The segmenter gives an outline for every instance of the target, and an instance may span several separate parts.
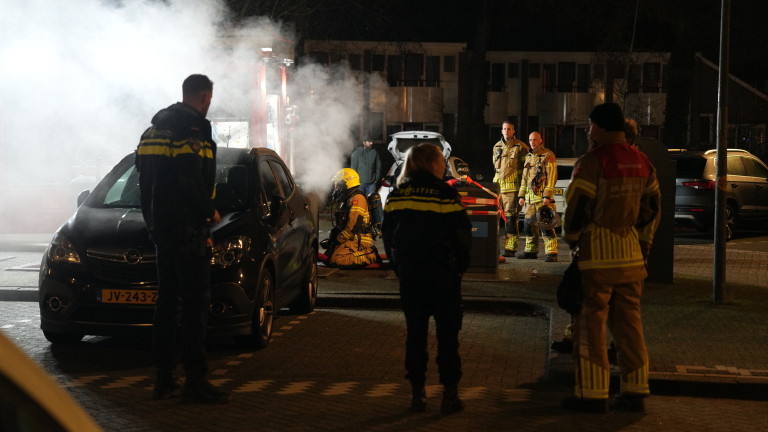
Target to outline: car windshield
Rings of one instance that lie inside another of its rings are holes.
[[[138,179],[138,173],[133,162],[133,157],[128,163],[124,160],[114,168],[112,172],[106,177],[95,191],[93,199],[89,203],[92,207],[105,208],[141,208],[141,198]],[[217,164],[216,171],[216,192],[213,206],[221,212],[229,212],[242,210],[246,206],[248,195],[247,181],[248,171],[246,165],[237,165]]]
[[[707,159],[702,157],[694,156],[680,156],[671,158],[677,162],[677,169],[676,178],[703,178]]]

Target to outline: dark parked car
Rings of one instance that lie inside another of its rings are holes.
[[[222,216],[221,223],[212,229],[214,244],[211,263],[211,301],[208,334],[212,336],[235,336],[237,340],[263,347],[269,343],[274,313],[285,306],[303,314],[314,309],[317,291],[318,214],[315,207],[318,203],[302,193],[284,164],[275,152],[266,148],[240,149],[220,148],[217,157],[216,194],[214,204]],[[155,251],[141,213],[137,171],[134,166],[134,155],[130,154],[120,161],[89,195],[84,192],[78,200],[79,209],[55,234],[41,265],[39,299],[42,331],[50,342],[76,342],[86,335],[112,335],[151,327],[157,288]]]
[[[745,150],[735,149],[727,149],[726,214],[726,238],[731,239],[741,227],[764,228],[768,220],[768,167],[760,160]],[[716,150],[710,150],[702,153],[683,151],[670,152],[670,156],[677,164],[675,211],[676,230],[681,231],[710,231],[714,225],[715,190],[716,186],[715,171]]]

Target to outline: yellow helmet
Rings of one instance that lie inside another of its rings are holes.
[[[350,168],[343,168],[336,173],[332,179],[335,186],[341,186],[340,182],[344,185],[343,189],[350,189],[359,186],[360,182],[358,173],[354,170]]]

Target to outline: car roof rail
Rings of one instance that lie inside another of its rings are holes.
[[[742,149],[733,149],[729,148],[725,150],[728,152],[735,152],[750,153],[746,150]],[[707,151],[703,154],[709,154],[716,153],[717,151],[717,149],[712,149]]]

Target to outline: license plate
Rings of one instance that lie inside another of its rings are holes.
[[[554,195],[563,195],[563,189],[554,189]]]
[[[102,303],[136,304],[155,304],[157,300],[157,291],[139,290],[129,290],[103,289],[101,299]]]

